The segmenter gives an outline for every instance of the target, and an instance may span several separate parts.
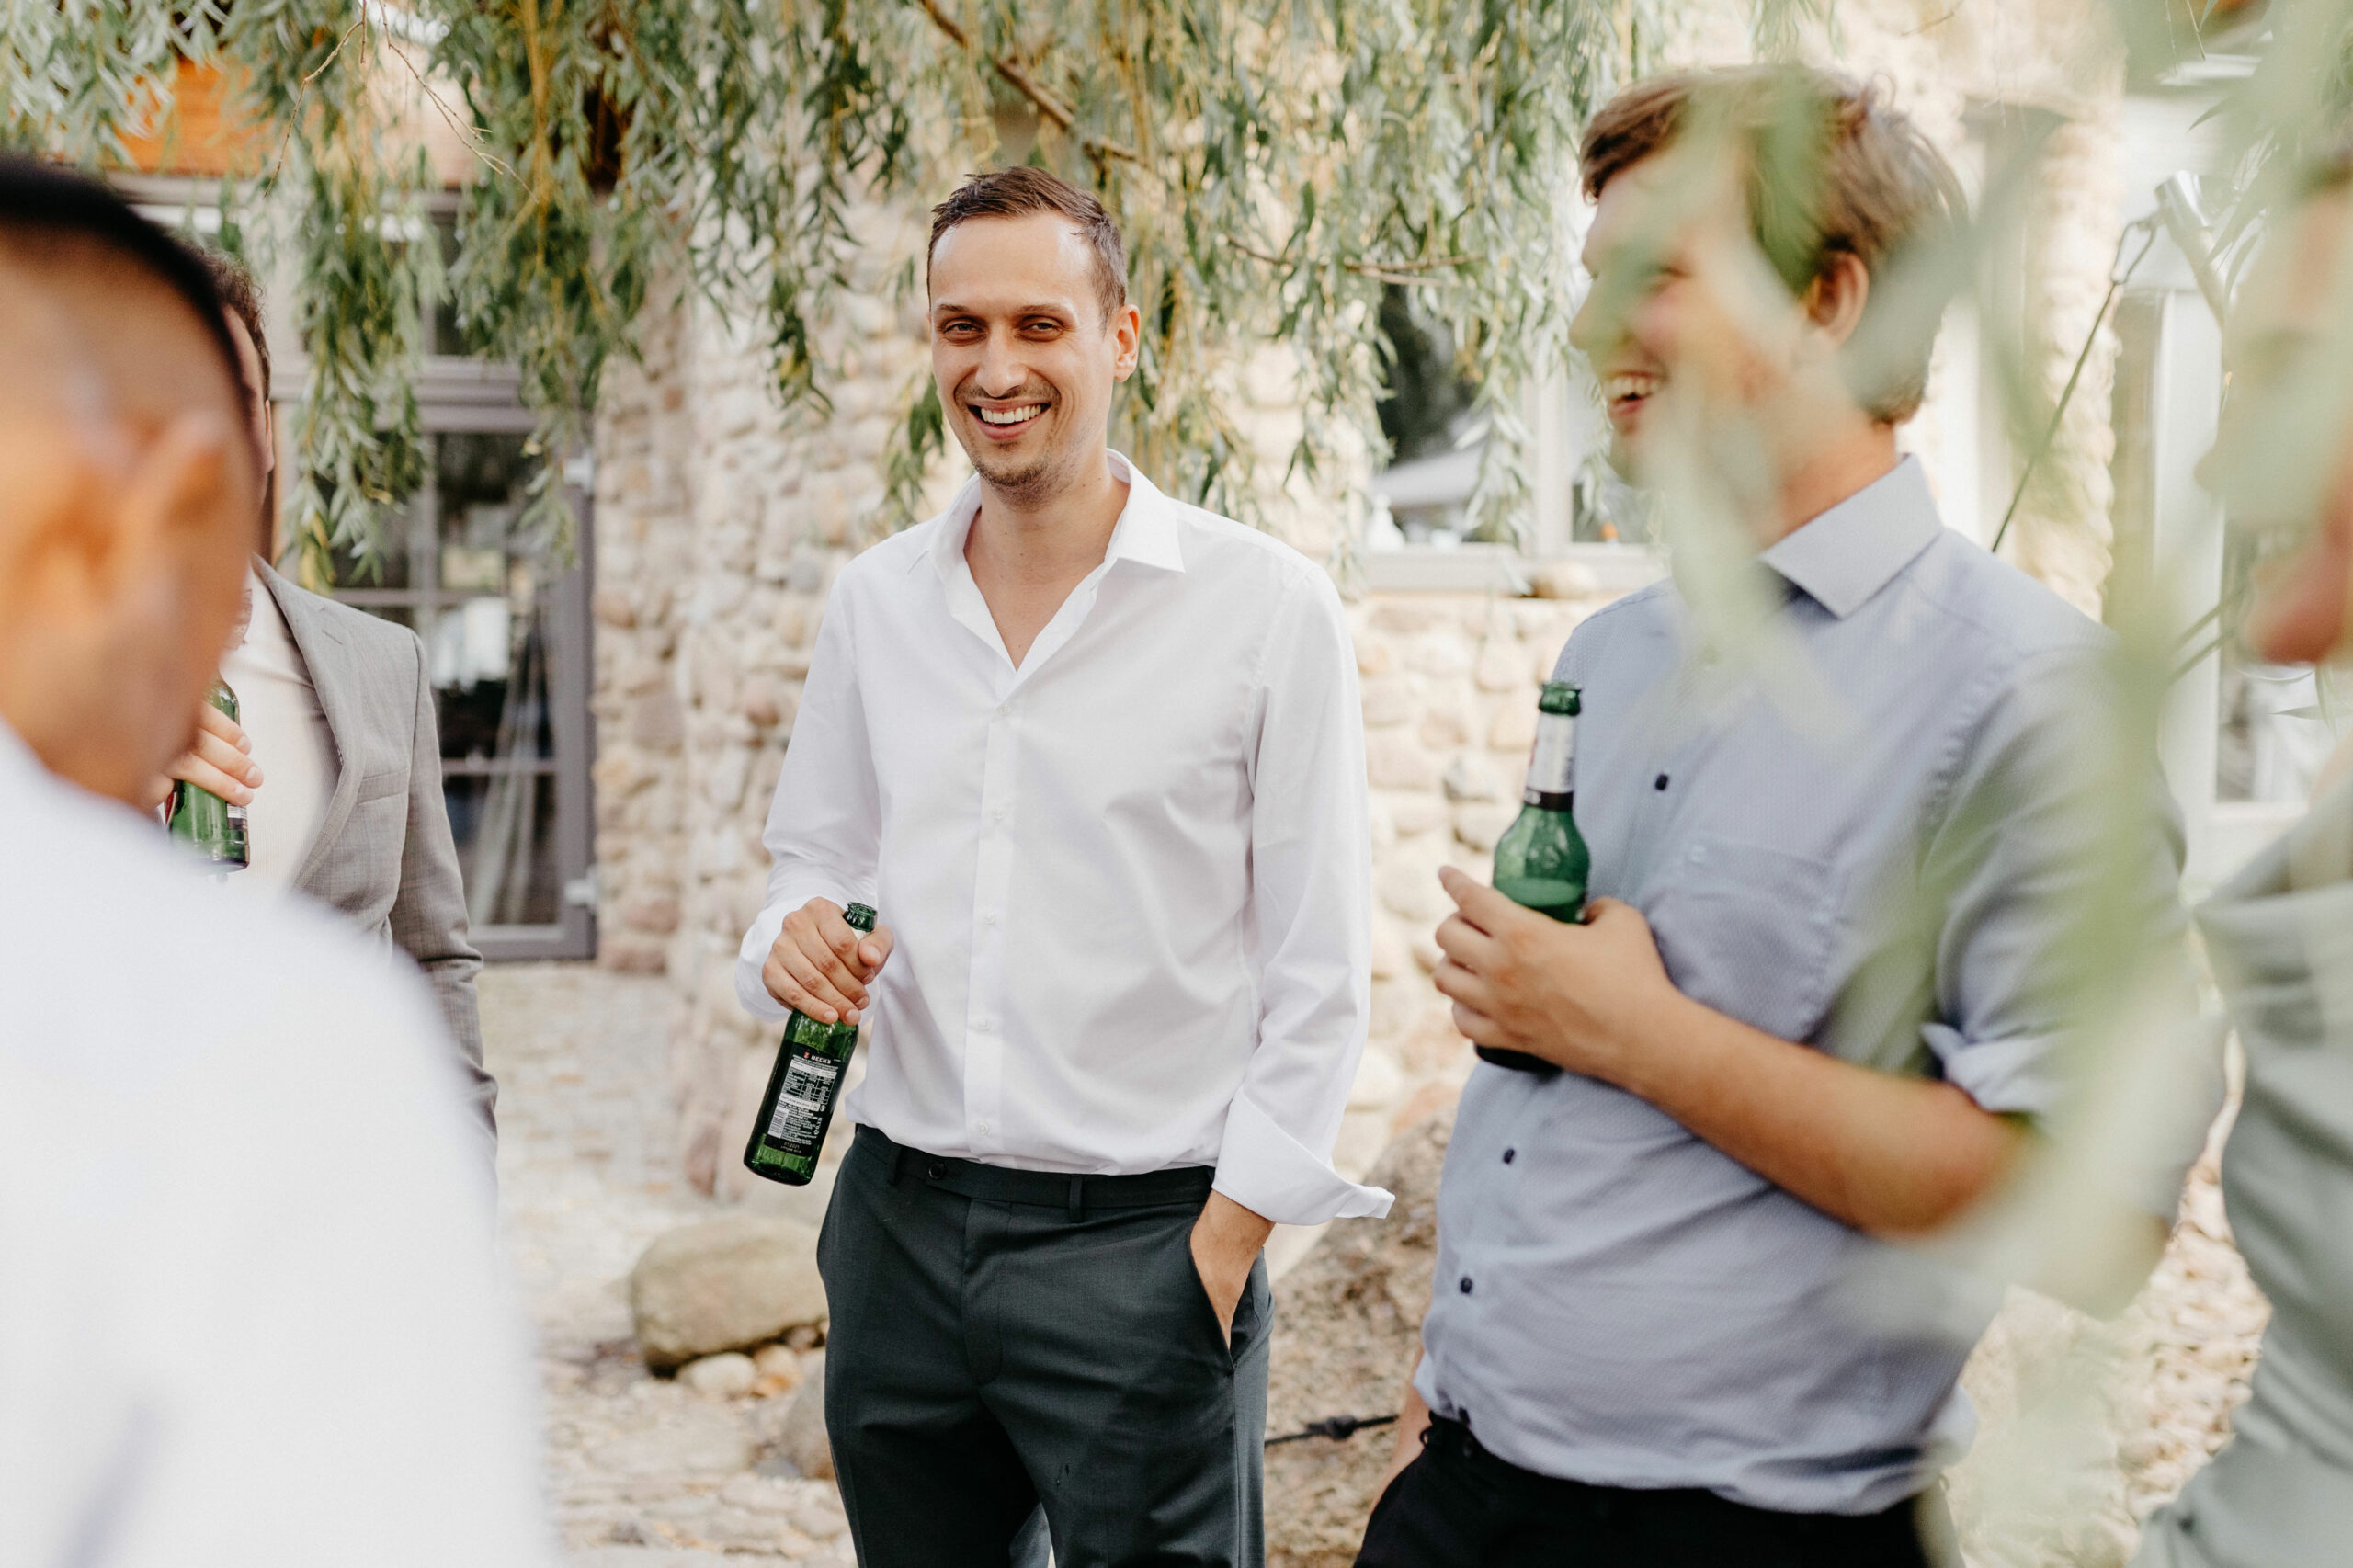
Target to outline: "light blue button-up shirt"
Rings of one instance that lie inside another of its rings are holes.
[[[1569,641],[1555,676],[1583,687],[1574,810],[1593,855],[1592,891],[1640,908],[1681,992],[1769,1033],[1886,1072],[1940,1075],[1996,1113],[2046,1114],[2063,1089],[2054,1059],[2069,1019],[2052,966],[2094,887],[2092,839],[2103,810],[2135,809],[2100,790],[2118,707],[2103,691],[2109,634],[2044,588],[1939,524],[1917,461],[1909,460],[1762,553],[1779,608],[1727,654],[1711,653],[1674,582],[1656,584],[1592,616]],[[1464,1089],[1439,1196],[1439,1256],[1417,1385],[1434,1411],[1467,1419],[1483,1444],[1512,1463],[1549,1475],[1631,1487],[1700,1487],[1756,1506],[1795,1512],[1871,1512],[1919,1490],[1970,1432],[1956,1381],[1971,1343],[1997,1305],[1997,1288],[1875,1241],[1773,1185],[1634,1096],[1574,1073],[1545,1080],[1482,1064]],[[2144,878],[2126,909],[2154,940],[2179,932],[2180,835],[2150,758]],[[1937,1304],[1936,1316],[1897,1307],[1890,1295]]]

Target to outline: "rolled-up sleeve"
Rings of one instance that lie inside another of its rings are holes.
[[[1922,1032],[1945,1077],[1986,1109],[2049,1123],[2091,1085],[2096,1024],[2133,1009],[2170,1040],[2196,1005],[2179,887],[2184,848],[2179,813],[2157,770],[2154,745],[2125,731],[2131,705],[2117,685],[2106,645],[2089,644],[2029,660],[2012,675],[1963,752],[1924,868],[1945,909],[1936,956],[1936,1015]],[[2148,1206],[2167,1216],[2218,1101],[2219,1076],[2152,1042],[2137,1067],[2173,1085],[2167,1147],[2138,1150],[2121,1181]]]
[[[769,994],[760,976],[787,914],[819,896],[841,904],[875,899],[880,833],[880,802],[858,681],[853,616],[842,582],[837,581],[828,601],[763,836],[772,864],[764,905],[743,939],[735,970],[735,987],[741,1004],[757,1019],[780,1022],[790,1010]]]
[[[1284,597],[1269,631],[1261,666],[1256,743],[1252,772],[1252,897],[1260,974],[1259,1037],[1224,1122],[1214,1187],[1267,1220],[1294,1224],[1386,1214],[1392,1195],[1343,1179],[1329,1159],[1365,1040],[1370,1012],[1370,834],[1362,722],[1352,645],[1338,597],[1321,574],[1301,579]]]

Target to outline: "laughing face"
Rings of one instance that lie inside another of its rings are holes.
[[[1662,454],[1651,450],[1662,411],[1671,401],[1709,428],[1745,419],[1775,445],[1794,392],[1813,392],[1809,348],[1807,311],[1776,278],[1748,229],[1745,200],[1728,164],[1671,149],[1633,164],[1603,187],[1584,246],[1584,262],[1593,282],[1571,326],[1571,342],[1590,362],[1611,428],[1613,464],[1631,478]]]
[[[995,494],[1018,506],[1034,506],[1062,493],[1102,460],[1113,387],[1135,369],[1141,317],[1131,303],[1108,308],[1097,288],[1092,251],[1075,226],[1055,213],[967,220],[941,234],[930,260],[932,361],[944,416],[983,481]]]

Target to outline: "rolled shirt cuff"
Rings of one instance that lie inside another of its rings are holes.
[[[1327,1157],[1309,1151],[1243,1093],[1234,1097],[1225,1121],[1213,1188],[1263,1218],[1281,1224],[1310,1225],[1338,1218],[1380,1218],[1389,1213],[1393,1195],[1382,1189],[1349,1182],[1335,1172]]]
[[[1945,1080],[1964,1091],[1981,1108],[1995,1114],[2022,1115],[2041,1121],[2059,1110],[2066,1087],[2056,1067],[2054,1041],[2044,1036],[2020,1036],[1974,1041],[1945,1023],[1929,1023],[1922,1026],[1922,1039],[1938,1059]]]

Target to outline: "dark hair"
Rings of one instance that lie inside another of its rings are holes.
[[[1025,165],[974,175],[935,209],[926,255],[926,288],[931,256],[943,234],[960,223],[977,218],[1021,216],[1049,211],[1070,220],[1093,251],[1095,282],[1106,319],[1127,301],[1126,267],[1123,241],[1109,216],[1097,198],[1051,173]]]
[[[76,241],[103,251],[142,271],[174,292],[191,309],[218,351],[233,387],[245,387],[244,369],[223,316],[223,302],[204,262],[164,229],[142,217],[111,189],[96,180],[19,156],[0,154],[0,240],[31,241],[38,245]]]
[[[260,385],[253,390],[264,403],[270,398],[272,370],[268,343],[263,328],[263,313],[258,283],[245,262],[223,250],[207,245],[196,253],[206,267],[225,311],[235,317],[244,327],[252,343],[260,371]]]
[[[1881,284],[1890,260],[1929,254],[1956,238],[1966,219],[1966,199],[1947,161],[1881,90],[1828,71],[1796,65],[1767,64],[1680,73],[1636,84],[1611,99],[1587,124],[1579,157],[1585,192],[1596,200],[1611,179],[1699,126],[1723,137],[1745,161],[1743,176],[1753,233],[1775,270],[1793,294],[1802,295],[1840,254],[1851,256]],[[1855,394],[1873,418],[1897,424],[1916,413],[1925,393],[1938,312],[1889,312],[1890,292],[1873,289],[1857,338],[1879,343],[1887,360]]]
[[[249,394],[267,406],[272,391],[272,369],[269,347],[264,329],[260,289],[249,267],[241,259],[220,248],[208,246],[198,251],[221,297],[224,309],[238,319],[252,344],[259,373],[259,386],[245,388]],[[278,513],[278,474],[275,463],[269,463],[263,485],[260,555],[267,559],[276,553],[276,523]]]

